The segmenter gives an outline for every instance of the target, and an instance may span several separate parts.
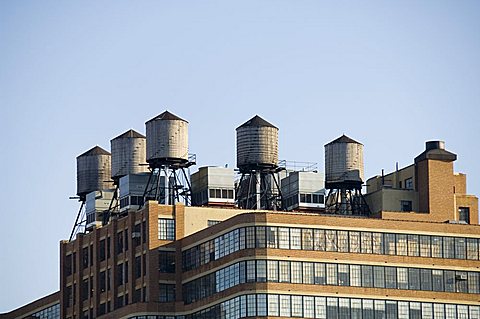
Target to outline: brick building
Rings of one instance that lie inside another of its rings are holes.
[[[77,235],[74,240],[60,242],[61,265],[60,291],[0,317],[5,318],[195,319],[200,318],[388,318],[480,319],[480,227],[478,223],[478,197],[467,195],[465,174],[454,174],[453,165],[456,155],[445,150],[443,142],[427,142],[426,151],[415,158],[413,164],[389,174],[368,179],[365,197],[372,213],[365,216],[330,214],[317,210],[284,211],[241,209],[217,203],[198,207],[181,204],[165,205],[155,201],[147,201],[138,209],[132,209],[103,225]],[[46,309],[56,309],[47,314],[39,314]]]

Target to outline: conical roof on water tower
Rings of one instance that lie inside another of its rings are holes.
[[[98,146],[96,146],[77,157],[77,195],[80,196],[80,200],[84,201],[87,194],[93,191],[108,189],[112,187],[111,176],[111,153]]]
[[[185,120],[167,111],[166,111],[146,122],[146,159],[151,167],[157,167],[163,165],[167,165],[179,163],[184,163],[188,162],[188,122]]]
[[[120,177],[130,174],[135,174],[149,171],[145,165],[146,161],[146,137],[132,129],[131,129],[111,140],[111,153],[112,158],[111,167],[111,177],[117,182]]]
[[[236,129],[237,135],[237,167],[242,170],[269,168],[275,168],[278,164],[278,128],[257,115],[240,126]]]
[[[325,181],[327,186],[331,183],[340,183],[347,182],[362,183],[364,179],[363,145],[356,141],[345,135],[342,136],[325,145]]]

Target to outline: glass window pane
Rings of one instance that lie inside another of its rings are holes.
[[[360,232],[350,231],[349,234],[349,244],[350,252],[355,253],[359,253],[360,251]]]
[[[467,259],[472,260],[478,260],[479,249],[478,248],[478,240],[475,238],[467,238]]]
[[[364,253],[372,253],[372,234],[369,232],[361,232],[361,252]]]
[[[419,236],[420,246],[420,256],[425,257],[431,257],[431,253],[430,236]]]
[[[350,265],[350,285],[360,287],[361,285],[361,269],[360,265]]]
[[[384,248],[383,233],[372,233],[373,247],[373,253],[376,254],[383,254],[384,252]]]
[[[330,285],[336,285],[338,284],[337,275],[337,264],[326,264],[327,276],[327,284]]]
[[[314,249],[317,250],[321,251],[325,251],[325,234],[324,230],[320,229],[315,229],[314,232]]]
[[[279,244],[279,248],[282,249],[290,249],[290,235],[289,228],[280,227],[278,228]]]
[[[271,316],[279,316],[279,301],[278,297],[280,296],[273,294],[269,294],[268,297],[268,315]]]
[[[289,317],[291,316],[291,312],[290,295],[280,295],[280,316],[285,317]]]
[[[337,240],[336,231],[334,230],[326,230],[325,234],[326,236],[326,251],[337,251]]]
[[[299,228],[292,228],[291,227],[290,232],[291,249],[300,249],[302,248],[301,243],[301,229]]]
[[[313,248],[313,230],[311,229],[302,229],[302,249],[305,250],[312,250]]]
[[[338,251],[341,252],[347,252],[349,251],[348,242],[349,240],[348,235],[348,231],[337,231],[337,235],[338,239],[337,238],[338,246]]]

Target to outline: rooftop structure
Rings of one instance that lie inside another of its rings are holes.
[[[363,145],[344,135],[326,146],[326,165],[325,180],[319,171],[279,169],[278,158],[266,156],[241,157],[238,175],[231,168],[203,167],[192,175],[192,203],[165,205],[158,196],[152,200],[141,187],[148,184],[154,174],[127,174],[119,179],[120,208],[122,212],[103,225],[78,233],[74,240],[60,242],[60,291],[7,314],[0,315],[2,319],[37,317],[43,318],[156,319],[255,318],[375,318],[480,319],[480,227],[478,223],[478,197],[466,193],[466,175],[453,172],[456,155],[445,150],[444,142],[427,142],[425,151],[413,160],[413,164],[390,173],[368,179],[365,196],[370,214],[345,214],[342,210],[329,211],[327,190],[339,191],[340,203],[357,201],[363,182]],[[276,176],[283,197],[281,209],[258,209],[261,205],[241,209],[233,199],[239,184],[258,174],[264,174],[264,188],[271,188]],[[87,194],[88,210],[94,215],[106,207],[102,189]],[[242,126],[248,130],[273,129],[272,125],[257,116]],[[164,120],[181,121],[170,113],[163,113]],[[167,185],[171,180],[159,176],[159,181]],[[182,157],[159,156],[162,160]]]

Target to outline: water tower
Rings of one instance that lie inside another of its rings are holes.
[[[131,129],[111,140],[112,163],[111,166],[111,176],[115,184],[118,185],[119,179],[124,176],[131,174],[137,174],[147,172],[148,168],[146,165],[146,137],[143,135]]]
[[[190,157],[188,153],[188,122],[167,111],[166,111],[146,122],[146,161],[148,162],[151,173],[144,194],[145,200],[155,200],[165,204],[174,204],[175,202],[182,201],[186,204],[190,203],[191,192],[190,181],[190,174],[186,171],[190,166],[195,164],[194,156]]]
[[[367,215],[370,211],[361,192],[364,176],[363,148],[362,144],[344,135],[331,142],[325,145],[325,187],[328,191],[326,203],[326,212],[329,213],[349,215]]]
[[[240,126],[236,129],[237,135],[237,166],[240,172],[241,177],[237,185],[236,196],[237,205],[242,208],[247,209],[282,209],[282,199],[279,184],[275,175],[279,171],[278,162],[278,128],[257,115]]]
[[[137,174],[148,172],[148,168],[146,162],[146,137],[132,129],[131,129],[114,138],[110,141],[111,145],[111,177],[115,186],[115,190],[106,214],[103,217],[103,225],[107,224],[112,214],[118,213],[118,196],[120,179],[126,175]]]
[[[84,227],[86,222],[85,213],[83,209],[87,198],[87,194],[97,191],[101,191],[111,189],[113,185],[110,174],[111,168],[111,154],[105,150],[98,146],[94,147],[76,158],[77,166],[77,195],[81,205],[70,237],[70,241],[75,234],[83,227]]]

